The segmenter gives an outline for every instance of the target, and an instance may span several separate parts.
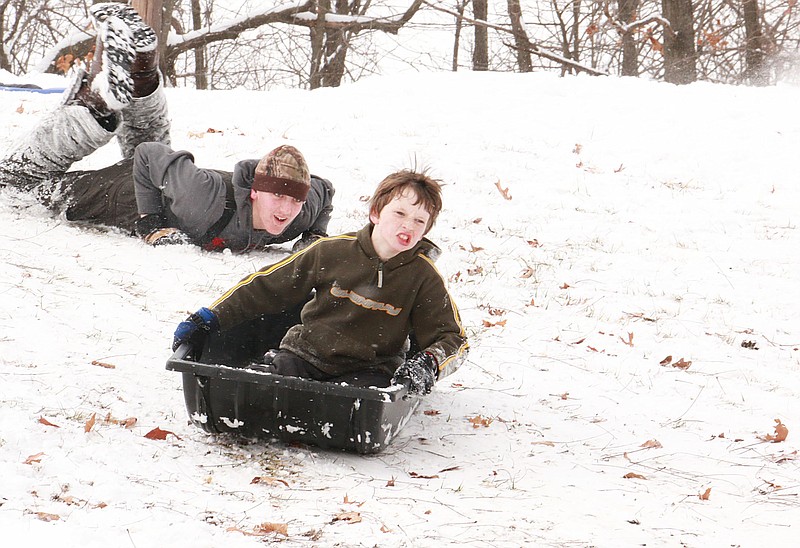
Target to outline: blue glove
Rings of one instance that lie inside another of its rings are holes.
[[[174,333],[172,348],[174,352],[182,343],[189,342],[194,348],[199,349],[210,331],[219,329],[219,322],[217,316],[210,310],[204,307],[192,314],[185,320],[179,323]]]
[[[392,384],[405,384],[409,392],[414,394],[425,395],[429,394],[436,380],[436,373],[438,369],[438,364],[436,358],[429,352],[421,352],[406,361],[396,370],[392,379]]]

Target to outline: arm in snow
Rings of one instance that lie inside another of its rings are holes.
[[[153,214],[164,214],[182,230],[194,238],[200,237],[221,217],[225,204],[226,188],[221,176],[213,170],[198,168],[194,163],[194,156],[186,151],[173,151],[169,146],[159,143],[143,143],[137,146],[134,154],[133,177],[138,211],[140,215]]]

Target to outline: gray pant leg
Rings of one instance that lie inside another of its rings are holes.
[[[138,98],[134,97],[126,108],[121,111],[122,122],[117,130],[118,141],[123,158],[132,158],[137,145],[144,142],[157,142],[167,145],[171,144],[170,131],[170,123],[166,99],[162,84],[155,91],[146,97]]]
[[[0,162],[0,186],[7,185],[26,191],[30,191],[38,186],[41,193],[49,195],[53,193],[52,185],[69,169],[71,165],[107,143],[114,134],[101,127],[89,111],[85,107],[74,105],[65,105],[46,115],[36,128],[22,138]]]

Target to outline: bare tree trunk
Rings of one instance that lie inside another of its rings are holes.
[[[757,0],[742,0],[742,4],[744,20],[746,41],[745,58],[746,63],[745,78],[753,85],[762,86],[768,83],[765,61],[765,52],[763,47],[764,39],[760,22],[760,16]]]
[[[310,34],[311,50],[309,80],[310,89],[316,89],[322,86],[322,76],[321,72],[323,61],[325,37],[325,16],[330,10],[330,4],[329,0],[320,0],[315,3],[317,20],[315,24],[310,27]]]
[[[194,48],[195,70],[195,88],[204,90],[208,89],[207,68],[205,56],[205,45]],[[193,29],[198,30],[202,28],[203,24],[200,4],[200,0],[191,0],[191,5]]]
[[[508,10],[514,37],[516,48],[517,63],[520,72],[532,72],[532,64],[530,51],[531,47],[530,41],[523,23],[520,2],[520,0],[508,0]]]
[[[167,50],[167,40],[171,26],[171,15],[178,0],[131,0],[131,5],[139,14],[146,23],[154,29],[158,36],[159,67],[165,79],[175,85],[175,77],[174,58],[168,58],[166,54]]]
[[[695,81],[697,76],[693,9],[691,0],[662,0],[662,8],[663,16],[670,22],[672,32],[665,28],[664,37],[664,80],[669,83],[680,84],[687,84]]]
[[[455,72],[458,70],[458,56],[461,32],[463,25],[464,12],[467,5],[471,0],[465,0],[462,2],[458,3],[456,7],[457,11],[453,50],[452,71]]]
[[[638,53],[634,33],[632,29],[622,35],[622,57],[621,76],[638,76]],[[619,12],[618,16],[620,21],[624,26],[634,22],[639,6],[639,0],[619,0]]]
[[[473,53],[473,71],[488,71],[488,30],[486,26],[482,25],[475,25],[475,41]],[[475,19],[482,21],[486,21],[488,17],[488,4],[487,0],[473,0],[473,14]]]
[[[572,22],[571,35],[572,49],[570,58],[577,62],[579,61],[580,45],[580,35],[579,30],[580,20],[581,0],[572,0],[573,21]]]

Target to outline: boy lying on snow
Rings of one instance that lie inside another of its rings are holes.
[[[62,105],[47,116],[0,160],[0,188],[6,185],[32,192],[46,205],[57,212],[64,210],[67,219],[119,227],[136,234],[152,245],[193,243],[211,250],[228,248],[240,252],[298,239],[295,250],[324,235],[331,215],[334,190],[329,181],[309,174],[305,159],[293,146],[279,146],[259,160],[245,160],[237,163],[233,173],[196,167],[192,153],[170,149],[170,124],[158,61],[156,35],[131,6],[118,3],[99,3],[89,8],[97,35],[94,58],[88,72],[79,69],[74,75],[74,84],[66,93]],[[104,145],[116,135],[124,160],[113,165],[94,171],[68,171],[71,165]]]
[[[379,184],[370,202],[369,223],[358,232],[320,239],[303,250],[247,276],[207,308],[202,308],[178,325],[174,335],[173,351],[186,341],[196,348],[201,347],[209,333],[233,329],[262,315],[278,315],[306,302],[313,291],[313,297],[302,308],[300,323],[290,328],[281,341],[279,351],[268,354],[266,369],[270,373],[365,386],[385,387],[391,384],[406,384],[412,393],[428,394],[436,380],[455,371],[466,356],[468,346],[458,311],[432,261],[441,250],[423,236],[431,229],[442,207],[440,184],[423,173],[405,170],[389,175]],[[405,360],[409,335],[413,332],[422,351]]]

